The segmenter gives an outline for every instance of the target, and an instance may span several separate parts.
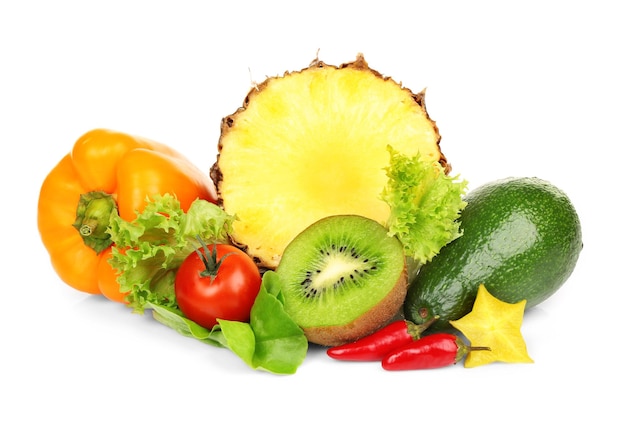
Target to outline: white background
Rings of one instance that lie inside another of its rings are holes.
[[[623,162],[625,85],[623,12],[617,1],[540,2],[318,1],[305,3],[272,1],[108,1],[6,1],[0,7],[0,143],[2,147],[2,307],[0,321],[0,435],[5,437],[48,436],[336,436],[451,436],[456,433],[489,436],[565,436],[569,431],[591,436],[619,436],[623,414],[624,284]],[[427,87],[427,106],[442,135],[441,145],[454,170],[470,182],[470,188],[503,176],[539,176],[567,191],[582,220],[585,246],[574,274],[557,294],[527,314],[522,329],[534,364],[495,364],[472,369],[456,366],[438,370],[403,373],[386,373],[376,364],[347,364],[331,361],[320,348],[313,348],[295,376],[278,376],[250,370],[229,351],[203,345],[105,299],[80,293],[64,285],[52,270],[36,229],[36,206],[41,180],[84,132],[100,126],[152,138],[180,150],[206,172],[214,161],[221,117],[236,111],[254,81],[306,67],[316,56],[331,65],[351,61],[362,51],[371,66],[417,92]]]

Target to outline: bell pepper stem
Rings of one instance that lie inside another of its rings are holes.
[[[73,225],[83,239],[84,243],[98,253],[109,247],[112,243],[111,237],[108,230],[112,214],[117,214],[117,204],[111,195],[101,191],[94,191],[85,194],[81,194],[77,208],[75,221]]]

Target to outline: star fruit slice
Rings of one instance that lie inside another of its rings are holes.
[[[526,344],[521,332],[521,328],[526,302],[525,300],[512,304],[499,300],[489,293],[485,286],[481,284],[478,289],[477,296],[471,311],[463,317],[455,321],[450,321],[451,325],[460,331],[469,341],[471,345],[489,346],[490,350],[478,350],[469,352],[464,363],[465,368],[475,367],[495,362],[518,363],[534,363],[528,354]]]

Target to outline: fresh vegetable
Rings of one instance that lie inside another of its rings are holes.
[[[121,291],[127,293],[125,298],[136,312],[141,313],[149,303],[178,310],[175,289],[176,273],[183,262],[197,247],[198,237],[206,242],[228,243],[228,233],[234,219],[215,204],[199,199],[191,203],[186,213],[179,202],[173,195],[166,194],[162,196],[155,196],[138,216],[130,222],[118,217],[112,219],[110,229],[111,238],[115,245],[112,249],[111,264],[119,274],[118,279]]]
[[[389,353],[393,350],[407,344],[420,338],[423,332],[430,326],[430,322],[418,325],[406,320],[396,320],[374,333],[347,344],[342,345],[329,348],[327,351],[328,356],[334,359],[349,361],[377,361],[381,360]]]
[[[308,349],[308,342],[302,330],[285,311],[283,305],[283,297],[280,283],[275,272],[268,271],[263,274],[260,290],[250,313],[250,323],[218,319],[218,324],[211,329],[205,328],[184,317],[177,311],[154,304],[148,304],[147,307],[152,309],[154,318],[183,335],[194,338],[206,344],[228,348],[236,354],[252,369],[264,370],[276,374],[294,374],[304,360]]]
[[[38,198],[38,227],[42,241],[50,256],[52,265],[59,277],[68,285],[80,291],[96,294],[104,292],[110,298],[124,301],[125,297],[115,285],[115,273],[107,270],[101,261],[108,256],[107,248],[113,243],[108,229],[112,218],[118,216],[125,220],[132,220],[138,211],[143,211],[147,197],[167,193],[176,196],[185,211],[195,199],[202,199],[212,202],[216,200],[212,181],[180,154],[167,146],[150,140],[104,129],[96,129],[86,133],[78,139],[73,148],[51,171],[43,181]]]
[[[233,240],[242,245],[261,266],[273,269],[278,266],[284,249],[293,238],[308,226],[327,216],[342,214],[362,215],[385,225],[389,216],[389,206],[379,197],[387,181],[385,170],[389,163],[388,144],[403,155],[414,157],[418,152],[421,160],[428,163],[440,163],[440,168],[448,172],[450,167],[439,146],[440,137],[435,122],[431,120],[426,110],[424,91],[417,94],[371,68],[360,54],[355,61],[338,66],[328,65],[316,59],[307,68],[277,77],[271,77],[253,87],[245,98],[243,106],[223,119],[217,159],[212,167],[211,176],[216,185],[219,202],[228,213],[237,215],[239,219],[233,226]]]
[[[462,333],[472,344],[489,346],[489,351],[470,352],[465,361],[465,367],[474,367],[494,362],[521,363],[532,363],[533,361],[528,354],[526,344],[521,331],[526,302],[525,299],[513,305],[495,298],[482,283],[478,289],[476,299],[470,312],[459,320],[449,321],[451,325]]]
[[[466,203],[462,198],[468,183],[457,176],[449,176],[439,162],[426,162],[422,160],[419,153],[414,156],[405,156],[388,146],[390,154],[390,165],[386,168],[388,179],[381,198],[390,205],[390,214],[386,224],[390,234],[397,237],[403,244],[406,254],[414,268],[409,274],[410,281],[413,280],[419,267],[428,262],[439,253],[440,249],[461,235],[458,218]]]
[[[411,370],[430,369],[443,367],[455,364],[464,358],[467,353],[478,350],[488,350],[488,347],[475,347],[466,345],[458,336],[450,333],[434,333],[402,346],[394,350],[383,358],[382,362],[382,366],[385,370],[394,371]]]
[[[245,322],[249,320],[251,308],[259,291],[261,283],[261,275],[257,266],[247,254],[238,248],[227,244],[207,245],[199,238],[200,246],[186,258],[178,269],[175,279],[175,295],[178,306],[186,317],[206,328],[211,328],[217,323],[217,319]]]
[[[527,300],[526,308],[530,308],[544,301],[559,289],[573,271],[583,246],[580,222],[576,210],[564,192],[548,182],[537,178],[507,178],[485,184],[471,191],[465,199],[467,203],[460,216],[463,234],[441,249],[440,253],[423,266],[409,288],[404,307],[405,317],[418,324],[438,314],[441,318],[432,329],[449,328],[448,321],[460,318],[470,311],[480,284],[484,284],[495,297],[510,303]]]

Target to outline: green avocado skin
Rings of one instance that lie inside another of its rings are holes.
[[[473,190],[466,197],[467,205],[460,215],[462,235],[441,249],[440,253],[422,267],[409,288],[404,306],[405,318],[420,325],[438,314],[439,319],[430,329],[450,329],[449,321],[457,320],[471,311],[479,286],[481,282],[493,296],[510,304],[526,300],[526,309],[541,303],[557,291],[570,276],[574,269],[583,246],[580,220],[574,207],[565,193],[545,180],[528,177],[512,177],[488,183]]]

